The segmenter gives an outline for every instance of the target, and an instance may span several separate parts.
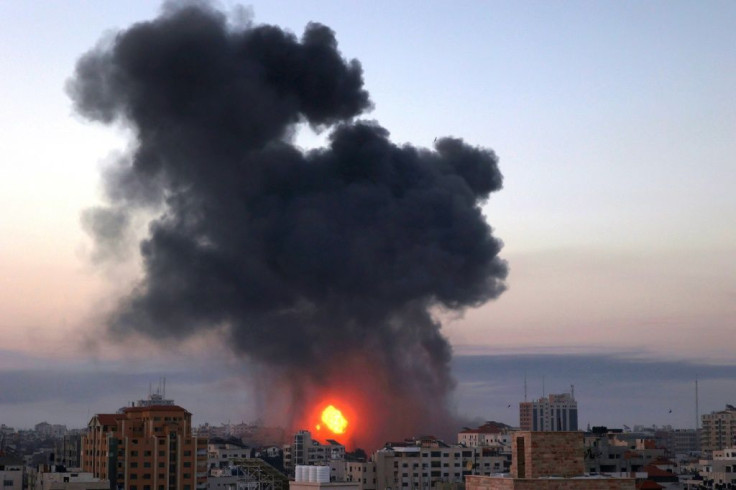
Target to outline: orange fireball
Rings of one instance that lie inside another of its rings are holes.
[[[344,434],[345,430],[348,425],[348,420],[343,415],[341,411],[332,405],[328,405],[323,411],[321,415],[321,420],[332,433],[339,434]]]

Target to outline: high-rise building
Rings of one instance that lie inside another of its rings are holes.
[[[702,415],[701,448],[704,451],[711,452],[728,448],[736,447],[736,407],[727,404],[725,410]]]
[[[111,490],[195,490],[206,488],[207,464],[207,440],[191,435],[191,413],[176,405],[150,405],[124,408],[118,414],[97,414],[89,421],[87,434],[82,439],[82,463],[83,471],[89,472],[98,478],[109,480]]]
[[[578,431],[578,414],[577,403],[572,394],[566,393],[561,394],[551,394],[547,397],[543,397],[537,400],[530,402],[520,402],[520,429],[524,431]]]

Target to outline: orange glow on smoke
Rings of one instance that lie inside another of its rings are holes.
[[[332,433],[339,434],[344,434],[349,422],[343,415],[341,411],[332,405],[328,405],[323,411],[321,415],[321,420]],[[317,430],[321,427],[317,424]]]

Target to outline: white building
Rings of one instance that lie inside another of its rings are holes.
[[[543,397],[537,400],[530,402],[520,402],[520,428],[524,431],[578,431],[578,407],[573,395],[569,393],[562,394],[551,394],[547,397]]]
[[[23,490],[23,485],[24,467],[21,462],[13,461],[8,458],[0,457],[0,482],[3,490]]]
[[[728,448],[726,449],[713,451],[712,455],[712,459],[703,465],[703,470],[701,474],[706,480],[711,480],[713,484],[721,485],[725,489],[727,484],[736,487],[736,448]]]
[[[495,447],[510,452],[511,448],[511,429],[508,425],[496,422],[488,422],[475,429],[466,428],[458,433],[458,444],[469,447]]]
[[[39,472],[35,487],[29,490],[108,490],[110,486],[109,481],[95,478],[92,473],[82,472]]]
[[[429,489],[441,484],[461,484],[467,475],[491,475],[508,471],[511,458],[509,453],[497,447],[467,447],[459,445],[451,446],[432,438],[427,438],[395,443],[389,443],[374,454],[370,462],[346,462],[346,481],[359,483],[359,490],[414,489]]]

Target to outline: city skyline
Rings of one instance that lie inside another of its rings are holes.
[[[332,3],[251,2],[240,18],[279,25],[300,34],[309,21],[319,21],[334,29],[343,57],[359,59],[375,109],[366,115],[389,128],[392,142],[431,147],[435,137],[458,136],[470,144],[495,150],[505,185],[483,208],[495,233],[506,244],[499,255],[509,263],[508,290],[497,299],[461,315],[436,312],[455,351],[454,373],[459,382],[453,402],[464,416],[500,419],[508,403],[517,409],[525,359],[545,373],[554,357],[558,369],[547,374],[546,393],[558,393],[575,383],[584,427],[588,409],[617,424],[638,422],[614,418],[629,413],[653,424],[689,399],[688,417],[676,410],[676,427],[694,426],[694,378],[701,379],[701,412],[722,409],[736,382],[730,336],[736,323],[735,294],[736,198],[730,188],[736,177],[731,161],[736,149],[736,102],[731,94],[736,77],[734,54],[736,7],[730,2],[606,2],[554,4],[539,2],[472,4],[460,9],[444,3],[355,3],[349,10]],[[137,273],[135,265],[99,270],[92,265],[93,247],[80,222],[81,213],[100,202],[100,167],[129,145],[126,131],[88,123],[74,115],[64,88],[78,58],[108,32],[157,15],[158,5],[140,1],[104,5],[9,2],[0,6],[0,17],[13,20],[0,36],[5,70],[0,93],[5,110],[0,116],[4,160],[0,172],[0,339],[0,378],[5,388],[0,395],[0,413],[12,420],[42,413],[73,399],[26,396],[31,386],[49,389],[42,377],[70,373],[104,391],[100,373],[127,379],[130,396],[140,396],[150,381],[164,374],[198,407],[197,388],[211,397],[230,393],[224,406],[209,417],[235,420],[258,404],[251,389],[259,367],[226,354],[215,336],[162,350],[137,339],[115,344],[105,340],[96,313],[106,308]],[[117,393],[98,394],[70,379],[65,383],[85,401],[76,408],[94,413],[109,411]],[[640,401],[657,392],[663,406],[641,403],[625,409],[619,402],[629,382],[629,394]],[[303,128],[297,140],[306,148],[323,146],[326,136]],[[178,364],[181,352],[208,373],[203,379]],[[540,375],[527,368],[529,387],[540,384]],[[603,375],[614,389],[594,391]],[[167,372],[167,365],[177,365],[178,377]],[[628,373],[621,380],[605,369]]]

